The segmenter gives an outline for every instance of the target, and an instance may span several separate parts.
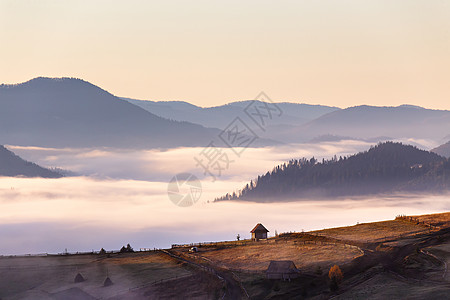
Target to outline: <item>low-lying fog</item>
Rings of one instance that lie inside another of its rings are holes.
[[[0,254],[54,253],[63,252],[67,248],[68,252],[98,250],[103,247],[108,250],[118,249],[129,242],[135,249],[168,247],[172,244],[209,241],[234,240],[239,233],[242,238],[248,238],[255,223],[262,222],[270,231],[270,236],[276,231],[280,232],[318,229],[394,218],[398,214],[420,214],[449,211],[450,203],[445,196],[375,198],[332,201],[308,201],[264,204],[235,202],[207,203],[216,197],[240,188],[251,179],[292,158],[309,157],[314,156],[318,159],[350,154],[370,148],[370,144],[362,142],[339,142],[341,143],[306,144],[244,150],[240,157],[227,150],[231,162],[229,166],[216,181],[204,175],[203,170],[197,166],[194,157],[198,157],[203,148],[184,148],[161,151],[157,150],[141,151],[102,149],[50,149],[8,146],[10,150],[26,159],[47,167],[60,167],[77,173],[83,176],[51,179],[0,178]],[[191,172],[202,181],[202,194],[198,203],[191,207],[178,207],[169,200],[167,193],[168,182],[176,173]]]

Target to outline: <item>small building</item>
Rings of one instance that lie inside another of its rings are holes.
[[[277,279],[290,280],[298,277],[300,272],[296,267],[293,261],[290,261],[286,260],[284,261],[271,261],[267,270],[266,271],[266,278],[269,279]]]
[[[257,241],[261,239],[267,239],[267,234],[269,231],[260,223],[259,223],[251,230],[252,236],[252,240]]]

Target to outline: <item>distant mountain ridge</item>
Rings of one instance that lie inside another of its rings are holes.
[[[276,103],[284,114],[279,118],[275,118],[270,121],[262,137],[288,143],[301,143],[305,142],[336,141],[341,137],[347,139],[374,141],[379,142],[388,139],[416,139],[440,141],[449,133],[445,130],[450,127],[450,111],[444,110],[434,110],[406,104],[395,107],[380,107],[364,105],[342,109],[335,107],[290,103]],[[123,98],[128,101],[141,107],[157,115],[176,120],[181,120],[199,123],[204,126],[222,128],[228,124],[232,118],[242,113],[244,108],[253,100],[234,102],[222,106],[202,108],[182,101],[171,101],[159,102],[129,99]]]
[[[58,172],[48,169],[42,167],[38,165],[24,160],[7,149],[4,146],[0,145],[0,176],[15,177],[17,176],[28,177],[58,178],[63,177],[63,175]]]
[[[187,102],[179,101],[159,101],[139,100],[127,98],[121,98],[144,109],[152,113],[165,118],[182,121],[186,121],[200,124],[206,127],[223,128],[227,126],[234,118],[241,115],[249,104],[255,101],[261,103],[261,101],[255,100],[238,101],[229,103],[224,105],[209,107],[202,107],[196,106]],[[270,120],[270,125],[277,125],[281,124],[292,125],[301,125],[318,117],[323,115],[340,109],[341,108],[327,106],[281,102],[276,104],[282,112],[281,116]],[[252,124],[247,125],[252,126]]]
[[[228,194],[215,200],[238,200],[264,202],[282,201],[286,199],[330,198],[342,196],[349,196],[417,192],[437,192],[450,191],[450,160],[433,153],[399,143],[388,142],[381,143],[367,151],[347,157],[335,158],[331,160],[319,162],[313,158],[309,159],[292,160],[287,163],[280,165],[246,185],[239,193]]]
[[[444,110],[433,110],[415,106],[405,105],[394,107],[378,107],[363,105],[348,108],[330,113],[322,116],[308,123],[297,128],[292,134],[307,134],[312,138],[316,136],[327,134],[341,136],[350,136],[356,138],[364,138],[382,136],[388,136],[393,139],[406,138],[441,140],[447,134],[450,127],[450,111]]]
[[[431,151],[445,157],[450,158],[450,141],[433,149]]]
[[[169,148],[187,146],[206,146],[215,139],[215,146],[227,146],[216,138],[236,117],[240,117],[259,137],[252,146],[270,146],[278,143],[335,142],[344,139],[379,142],[385,141],[387,137],[391,140],[422,140],[426,145],[440,143],[450,127],[450,111],[440,110],[432,110],[410,105],[391,107],[357,106],[344,109],[326,106],[290,103],[275,103],[283,113],[267,121],[266,127],[262,130],[245,116],[244,108],[251,103],[262,103],[251,100],[235,102],[222,106],[203,108],[182,101],[154,102],[119,98],[88,82],[73,78],[49,78],[39,77],[21,84],[9,85],[0,85],[0,141],[4,144],[27,146],[56,147],[107,147],[130,148]]]
[[[125,148],[146,147],[156,147],[160,148],[184,146],[205,146],[221,132],[217,129],[212,129],[191,123],[174,121],[162,118],[119,98],[96,86],[80,79],[70,78],[48,78],[40,77],[20,84],[0,86],[0,141],[6,144],[30,146],[57,147],[121,147]]]

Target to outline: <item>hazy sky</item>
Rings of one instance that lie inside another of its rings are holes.
[[[61,77],[66,76],[83,78],[119,96],[156,100],[184,100],[203,106],[219,105],[234,100],[253,99],[262,89],[276,101],[316,103],[345,107],[359,104],[392,105],[407,103],[429,107],[450,109],[450,1],[380,1],[263,1],[146,1],[16,0],[0,0],[0,83],[17,83],[39,76]]]

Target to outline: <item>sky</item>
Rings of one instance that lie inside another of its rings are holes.
[[[269,1],[263,0],[234,1],[165,1],[9,0],[0,0],[0,83],[19,83],[38,76],[82,78],[99,86],[118,96],[151,100],[183,100],[202,106],[220,105],[231,101],[253,99],[264,90],[272,100],[318,104],[346,107],[363,104],[383,106],[392,106],[407,103],[431,108],[450,109],[450,54],[450,2],[437,0],[375,1],[346,0],[340,1]]]

